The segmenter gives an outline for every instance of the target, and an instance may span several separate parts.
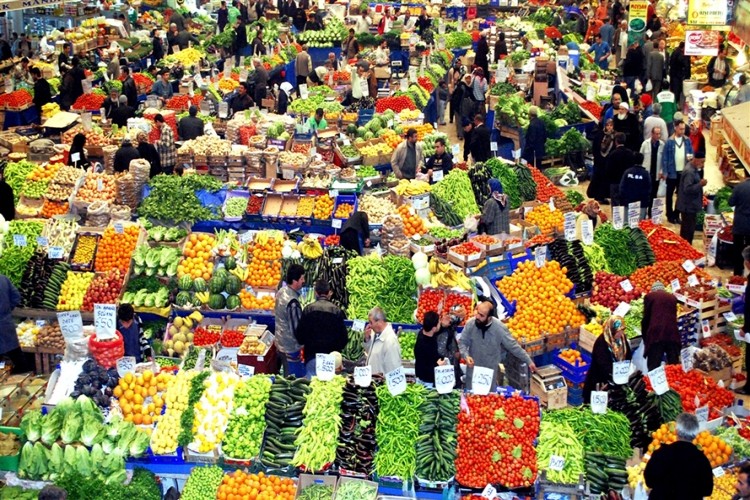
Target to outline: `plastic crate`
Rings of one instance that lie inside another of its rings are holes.
[[[512,271],[510,272],[514,272],[520,263],[533,259],[534,257],[531,250],[527,249],[525,254],[511,255],[509,251],[509,259],[511,263],[511,267]]]
[[[583,403],[583,388],[574,388],[568,387],[567,397],[567,401],[570,406],[581,406]]]
[[[575,366],[560,357],[560,350],[555,352],[552,363],[560,369],[565,379],[575,384],[584,382],[592,361],[590,355],[584,351],[580,351],[585,365]],[[570,348],[577,349],[577,347],[574,343]]]
[[[0,457],[0,470],[6,471],[10,471],[14,472],[18,470],[19,461],[20,457],[20,448],[19,451],[16,455]],[[20,428],[0,426],[0,432],[16,434],[20,438],[23,434]]]
[[[336,197],[333,212],[332,218],[342,220],[348,219],[348,217],[343,219],[335,217],[336,212],[338,208],[341,204],[347,203],[353,205],[354,209],[352,213],[357,211],[358,207],[358,200],[356,195],[347,194],[343,194]]]

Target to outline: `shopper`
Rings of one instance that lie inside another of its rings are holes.
[[[297,341],[303,348],[303,360],[305,364],[306,376],[309,380],[316,375],[316,357],[318,353],[329,354],[343,350],[348,341],[348,333],[344,322],[345,316],[341,309],[330,301],[332,291],[327,280],[319,279],[315,284],[316,301],[306,306],[302,312],[298,325],[295,331],[295,337]]]
[[[188,113],[188,116],[181,118],[178,124],[178,135],[181,140],[191,140],[204,135],[204,121],[197,117],[198,108],[194,105],[190,105]]]
[[[486,33],[481,33],[478,41],[476,50],[475,57],[474,65],[478,68],[482,69],[482,76],[489,75],[489,45],[487,41]]]
[[[371,368],[372,375],[385,375],[390,372],[401,366],[401,355],[399,342],[391,324],[387,322],[386,316],[383,310],[379,307],[372,308],[368,315],[368,323],[364,329],[365,340],[364,347],[367,359],[367,363]]]
[[[527,129],[524,143],[524,147],[522,157],[529,164],[537,168],[541,168],[542,161],[546,155],[545,150],[545,146],[547,139],[547,135],[545,123],[539,118],[540,111],[537,106],[529,106],[528,115],[530,120]]]
[[[681,101],[683,86],[683,82],[691,78],[691,57],[685,55],[685,42],[681,41],[669,57],[668,71],[669,77],[669,88],[674,95],[677,103]]]
[[[295,70],[298,93],[299,91],[299,86],[303,84],[307,85],[307,79],[312,71],[312,60],[307,52],[308,48],[307,43],[302,43],[301,47],[301,51],[297,54],[295,62]]]
[[[475,103],[475,109],[473,113],[474,115],[478,114],[485,115],[487,111],[485,106],[486,100],[486,96],[488,89],[488,83],[485,75],[488,74],[480,67],[474,70],[471,86]]]
[[[657,42],[656,48],[649,53],[647,60],[647,69],[646,67],[647,81],[651,81],[653,95],[656,95],[660,92],[663,79],[665,78],[668,72],[667,71],[668,56],[666,52],[666,41],[662,39]]]
[[[747,75],[743,73],[739,76],[738,85],[739,83],[739,88],[733,102],[734,106],[745,102],[750,102],[750,85],[748,82]]]
[[[129,170],[130,163],[132,160],[139,159],[140,155],[137,149],[132,144],[130,139],[126,137],[122,140],[120,148],[115,152],[113,163],[113,169],[115,173],[124,172]]]
[[[652,104],[652,114],[644,119],[643,124],[643,138],[645,142],[652,138],[652,131],[655,127],[660,129],[660,138],[662,141],[669,137],[668,127],[666,122],[661,116],[662,110],[662,106],[659,102]]]
[[[659,183],[663,178],[660,167],[662,159],[665,143],[661,140],[662,134],[662,129],[659,125],[650,129],[650,138],[645,140],[642,144],[640,149],[640,153],[643,157],[643,165],[649,173],[651,180],[651,191],[650,196],[652,201],[657,196]]]
[[[0,172],[0,215],[4,221],[12,221],[15,217],[14,194],[13,189],[5,180],[2,169]]]
[[[485,162],[491,158],[492,156],[490,145],[490,131],[484,121],[484,115],[477,113],[474,117],[473,126],[471,132],[471,137],[468,145],[470,153],[474,163]],[[466,156],[466,151],[463,155]]]
[[[255,103],[248,92],[248,83],[240,83],[235,96],[231,98],[229,107],[232,113],[235,114],[248,109]]]
[[[466,316],[466,311],[464,307],[460,305],[454,305],[449,311],[440,317],[440,329],[437,335],[438,353],[441,358],[446,358],[454,367],[454,372],[456,383],[456,388],[460,388],[462,372],[460,364],[461,355],[456,334],[456,329],[464,320]]]
[[[90,165],[86,155],[85,147],[86,141],[86,136],[82,133],[78,132],[73,138],[69,152],[67,165],[79,168],[87,169]]]
[[[137,135],[137,140],[138,144],[137,149],[141,158],[147,161],[150,165],[149,177],[152,178],[161,173],[161,164],[159,155],[154,145],[149,142],[147,134],[141,131]]]
[[[731,500],[746,500],[750,499],[750,464],[746,463],[740,467],[737,477],[737,482],[735,486],[737,493]]]
[[[680,236],[692,245],[696,226],[697,215],[703,208],[703,187],[707,184],[707,180],[703,176],[702,172],[705,160],[705,151],[697,151],[694,158],[688,164],[681,176],[678,192],[677,209],[680,214],[681,219],[680,228]]]
[[[617,206],[622,204],[619,194],[620,183],[626,170],[635,165],[635,156],[633,152],[625,146],[626,136],[621,132],[616,132],[614,138],[615,148],[608,157],[606,170],[609,183],[609,193],[612,205]]]
[[[648,370],[650,371],[660,366],[665,355],[667,364],[678,364],[680,360],[681,340],[677,324],[677,300],[674,295],[666,291],[664,285],[658,281],[653,284],[650,291],[644,298],[644,312],[641,324],[642,337],[644,346],[644,355],[647,359]]]
[[[634,154],[634,166],[633,166],[624,171],[620,184],[619,189],[620,200],[623,206],[628,207],[631,203],[640,202],[640,220],[645,220],[647,212],[652,203],[652,179],[648,170],[646,170],[644,163],[644,155],[639,152]]]
[[[425,166],[421,168],[421,173],[427,175],[432,183],[436,182],[449,173],[453,167],[453,159],[452,154],[446,151],[446,146],[445,139],[440,137],[435,140],[435,153],[425,161]]]
[[[645,70],[645,55],[636,38],[630,45],[623,62],[623,75],[628,87],[631,91],[635,92],[635,84],[636,80],[640,79]]]
[[[391,165],[395,175],[399,179],[414,179],[418,168],[420,168],[424,161],[424,155],[422,145],[418,143],[417,132],[415,128],[409,128],[406,133],[405,140],[398,145],[394,151],[391,158]]]
[[[39,491],[38,500],[67,500],[68,496],[67,491],[62,488],[55,486],[51,485],[47,485]]]
[[[732,248],[733,250],[734,275],[739,276],[743,276],[745,267],[744,263],[747,262],[743,257],[742,253],[744,249],[750,245],[750,178],[735,186],[728,201],[729,205],[734,207],[734,215],[732,228],[733,242]]]
[[[503,191],[502,183],[497,179],[493,178],[488,181],[491,196],[484,204],[480,219],[478,232],[493,235],[510,232],[510,208],[507,195]]]
[[[468,368],[466,374],[466,385],[470,390],[474,365],[494,370],[493,384],[491,390],[494,390],[498,382],[498,366],[505,358],[507,353],[526,363],[532,372],[536,372],[536,366],[531,358],[510,333],[506,326],[499,320],[493,316],[494,308],[492,302],[484,301],[477,305],[474,318],[468,320],[461,335],[459,346],[462,357],[465,361]]]
[[[508,54],[508,49],[507,44],[505,38],[505,33],[501,31],[498,35],[498,38],[495,45],[494,57],[496,64],[500,60],[505,58]]]
[[[140,319],[138,318],[132,305],[127,303],[119,305],[117,316],[117,329],[123,337],[124,347],[124,355],[135,357],[137,363],[149,361],[152,354],[150,345],[144,334]]]
[[[276,113],[280,115],[285,115],[288,109],[288,105],[292,102],[292,98],[293,88],[292,84],[288,82],[282,82],[279,90],[276,102]]]
[[[438,125],[443,126],[445,125],[445,114],[448,101],[449,95],[447,87],[447,83],[443,80],[441,80],[438,85],[437,91],[438,101],[437,99],[438,115],[437,113],[438,120]]]
[[[127,121],[131,118],[135,118],[135,109],[128,104],[127,98],[124,94],[118,97],[119,102],[119,106],[113,109],[110,114],[110,119],[113,125],[117,125],[119,127],[127,127]]]
[[[729,61],[726,58],[727,54],[727,50],[725,46],[721,46],[717,56],[713,56],[709,61],[707,68],[708,80],[709,85],[717,89],[723,87],[726,82],[731,69]]]
[[[627,21],[622,20],[618,23],[614,22],[612,24],[618,26],[614,34],[613,48],[615,57],[615,66],[619,69],[623,63],[626,57],[628,49],[628,30]]]
[[[67,112],[70,108],[83,93],[82,81],[86,78],[78,58],[74,56],[71,61],[72,67],[65,72],[60,90],[60,107]]]
[[[448,84],[449,98],[450,102],[449,117],[450,123],[453,123],[458,111],[462,95],[459,91],[463,72],[463,68],[460,59],[456,58],[447,73],[446,77]],[[461,128],[457,127],[457,131]],[[460,125],[460,118],[458,122]]]
[[[475,103],[471,86],[472,76],[467,73],[458,84],[453,97],[455,102],[457,102],[457,106],[454,112],[454,117],[456,124],[456,133],[459,140],[464,140],[464,150],[465,162],[468,155],[468,143],[466,135],[466,126],[463,122],[467,121],[471,124]]]
[[[12,316],[12,311],[21,303],[21,297],[19,292],[10,280],[4,275],[0,274],[0,354],[4,357],[10,358],[13,364],[13,373],[22,373],[28,371],[28,368],[25,356],[20,346],[16,332],[15,322]]]
[[[610,191],[607,170],[608,155],[615,149],[614,138],[614,124],[611,118],[605,121],[603,128],[597,128],[593,136],[592,145],[592,151],[594,160],[593,175],[588,187],[586,194],[589,198],[594,199],[601,204],[609,204],[607,200],[610,195]]]
[[[356,58],[360,50],[359,45],[356,38],[354,29],[350,27],[347,38],[343,40],[342,45],[342,55],[346,57],[346,59],[352,59]]]
[[[165,69],[159,73],[159,78],[153,83],[151,90],[151,95],[155,95],[163,102],[169,99],[174,95],[173,90],[171,82],[169,80],[169,70]]]
[[[235,65],[239,66],[240,58],[247,55],[248,40],[247,39],[247,29],[243,19],[238,19],[234,22],[235,30],[235,38],[232,47],[235,57]],[[230,17],[230,23],[231,21],[231,15]]]
[[[637,115],[630,111],[630,105],[626,102],[621,102],[613,119],[615,132],[619,132],[625,134],[625,140],[624,145],[633,152],[638,151],[640,147],[642,135],[640,129]]]
[[[440,328],[440,318],[437,312],[433,311],[427,311],[424,315],[421,329],[417,336],[414,349],[415,363],[415,375],[418,382],[430,388],[434,388],[435,378],[434,370],[436,366],[444,365],[448,362],[440,356],[438,348],[438,332]]]
[[[160,156],[160,161],[163,173],[172,174],[176,161],[176,150],[173,130],[165,121],[161,114],[157,114],[154,119],[155,125],[160,131],[160,138],[154,143]]]
[[[252,61],[255,70],[253,74],[252,82],[254,86],[254,92],[253,99],[258,106],[260,106],[267,93],[269,75],[260,58],[254,57]]]
[[[34,96],[33,101],[40,118],[42,115],[42,107],[46,104],[50,103],[52,99],[50,86],[47,80],[42,77],[41,70],[37,67],[32,67],[30,71],[34,82]]]
[[[661,173],[667,180],[666,207],[667,218],[669,222],[675,224],[679,223],[679,209],[675,210],[673,207],[673,199],[675,192],[680,184],[680,179],[685,168],[688,163],[693,157],[693,149],[690,141],[685,135],[685,123],[681,121],[675,125],[674,136],[667,140],[664,149],[662,160]]]
[[[644,122],[653,115],[653,101],[652,97],[648,94],[645,93],[640,96],[638,102],[640,105],[639,122]]]
[[[677,416],[675,428],[677,438],[676,442],[663,445],[653,452],[644,471],[645,485],[651,489],[649,499],[657,500],[664,499],[699,500],[711,496],[713,489],[713,477],[711,464],[705,454],[692,443],[700,431],[700,426],[697,418],[694,414],[683,413]]]
[[[676,98],[675,94],[671,91],[668,85],[662,85],[662,91],[656,95],[656,101],[661,107],[661,111],[660,116],[668,126],[668,132],[661,137],[665,140],[673,133],[675,117],[677,113],[679,102]]]
[[[584,403],[590,403],[591,391],[606,390],[607,385],[613,382],[613,367],[615,362],[628,361],[632,359],[632,353],[627,339],[625,335],[625,326],[623,317],[612,315],[605,324],[602,333],[596,340],[593,347],[591,364],[584,383],[583,394]]]
[[[369,221],[367,213],[362,211],[357,211],[352,213],[342,227],[340,235],[340,245],[349,250],[355,251],[360,255],[364,253],[364,248],[370,245],[370,234]]]
[[[301,346],[297,343],[295,335],[302,313],[299,293],[305,282],[305,268],[298,264],[292,264],[287,271],[284,284],[277,293],[274,307],[275,325],[275,334],[274,341],[277,351],[277,357],[278,369],[282,371],[285,376],[293,375],[299,377],[304,376],[305,372],[301,352]]]

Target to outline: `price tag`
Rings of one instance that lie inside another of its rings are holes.
[[[340,258],[336,258],[332,259],[332,264],[337,265],[337,264],[341,264],[343,262],[343,258],[339,257]]]
[[[683,370],[683,372],[687,373],[693,369],[693,350],[689,347],[681,350],[680,355],[681,363]]]
[[[629,279],[626,279],[621,282],[620,283],[621,288],[627,293],[632,292],[633,288],[632,284]]]
[[[219,350],[216,354],[215,359],[222,361],[225,361],[231,364],[237,364],[237,358],[238,348],[224,348]]]
[[[339,191],[337,190],[330,190],[329,192],[329,196],[335,199],[339,195]]]
[[[701,325],[702,323],[702,334],[704,338],[708,338],[712,336],[710,325],[708,320],[706,319],[701,321]]]
[[[612,206],[613,224],[614,229],[623,229],[624,210],[624,206]]]
[[[631,367],[631,362],[626,360],[627,361],[622,361],[613,363],[613,380],[615,384],[619,385],[623,385],[627,383],[629,378]]]
[[[538,246],[535,250],[535,262],[537,267],[540,268],[544,266],[546,262],[547,246]]]
[[[57,317],[61,332],[66,339],[79,338],[83,336],[83,327],[81,315],[79,311],[67,311],[63,312],[58,312]]]
[[[497,494],[497,490],[490,484],[488,484],[483,490],[481,494],[482,498],[491,499],[493,499],[498,498]]]
[[[628,226],[631,228],[635,229],[639,227],[640,218],[641,217],[638,216],[634,217],[629,217],[628,222]]]
[[[342,137],[342,144],[345,146],[350,146],[351,144],[351,142],[349,138],[348,137],[344,137],[343,139]]]
[[[21,234],[15,234],[14,233],[13,238],[14,245],[19,247],[23,247],[27,246],[27,239],[25,235]]]
[[[455,385],[455,375],[454,366],[450,365],[437,366],[434,368],[435,380],[435,388],[439,394],[446,394],[451,392]]]
[[[397,396],[404,392],[405,392],[407,386],[406,381],[406,377],[403,370],[403,366],[399,366],[399,367],[386,374],[386,383],[388,390],[393,396]]]
[[[444,177],[444,173],[443,170],[433,170],[432,177],[433,182],[437,182],[441,181]]]
[[[604,414],[607,412],[608,400],[608,391],[591,391],[591,407],[592,413]]]
[[[368,187],[372,187],[372,182],[373,181],[369,180],[366,182],[366,186]]]
[[[459,156],[460,152],[460,147],[458,144],[454,144],[451,148],[451,152],[453,157],[456,158]]]
[[[357,367],[354,368],[354,381],[355,385],[362,387],[370,387],[372,379],[372,373],[371,368],[368,364],[367,366]]]
[[[50,259],[57,260],[63,259],[64,255],[64,251],[62,247],[50,247],[48,250],[48,256]]]
[[[113,227],[116,234],[122,234],[124,233],[124,229],[123,224],[118,222],[119,223],[115,223]]]
[[[497,142],[493,141],[490,144],[490,148],[492,152],[497,152],[498,148],[498,146]]]
[[[90,94],[92,91],[92,82],[87,79],[86,79],[81,80],[81,81],[84,94]]]
[[[364,320],[353,320],[352,326],[352,330],[356,332],[363,332],[365,328],[366,324]]]
[[[5,80],[4,85],[5,89],[5,93],[9,93],[8,94],[13,92],[14,88],[12,80],[8,78],[8,79]]]
[[[555,471],[562,471],[564,467],[565,463],[565,458],[557,455],[551,455],[549,462],[549,469]]]
[[[116,361],[116,365],[117,371],[121,378],[126,375],[125,374],[134,372],[136,363],[136,358],[133,356],[127,356],[120,358]]]
[[[223,73],[223,77],[226,79],[230,79],[233,68],[233,63],[229,60],[225,62]]]
[[[617,316],[624,317],[630,309],[631,307],[628,303],[622,302],[621,302],[614,311],[613,315]]]
[[[323,381],[329,381],[333,379],[335,375],[335,360],[333,355],[325,353],[316,353],[316,376]]]
[[[240,244],[244,245],[247,244],[253,240],[253,236],[251,232],[246,232],[245,233],[241,233],[238,237]]]
[[[673,293],[678,292],[676,291],[680,290],[681,286],[678,278],[674,278],[670,283],[672,290]]]
[[[656,224],[661,224],[663,218],[664,210],[664,206],[665,200],[662,198],[657,198],[653,200],[651,211],[651,217],[652,221]]]
[[[240,82],[246,82],[248,78],[248,71],[247,69],[243,69],[241,70],[240,71]]]
[[[70,157],[70,158],[73,163],[78,163],[76,162],[80,161],[80,153],[72,153]]]
[[[666,374],[663,366],[660,366],[648,372],[648,376],[654,391],[657,395],[661,395],[665,393],[669,390],[669,383],[668,385]]]
[[[255,367],[251,365],[238,364],[237,367],[238,372],[241,377],[249,377],[253,376],[255,371]]]
[[[219,102],[218,114],[220,118],[226,118],[229,114],[229,106],[227,102],[221,102],[220,104]]]
[[[637,202],[633,202],[628,205],[628,218],[630,219],[634,217],[639,217],[640,215],[640,211],[641,205],[639,201],[635,201]]]
[[[36,320],[35,323],[37,327],[41,328],[45,326],[46,324],[47,323],[43,320]]]
[[[557,209],[556,208],[554,201],[554,198],[550,198],[548,202],[548,205],[551,212],[553,212]]]
[[[97,181],[97,189],[99,192],[103,191],[104,187],[103,186],[103,182],[102,178],[98,178]]]
[[[714,477],[718,478],[722,477],[725,473],[724,469],[720,466],[716,467],[717,468],[712,469],[712,474],[713,472]]]
[[[730,312],[723,313],[723,317],[729,322],[734,322],[737,320],[737,316],[732,311],[728,311]]]
[[[696,267],[692,260],[687,260],[682,264],[683,270],[684,268],[687,273],[692,273]]]
[[[172,48],[172,52],[175,54],[179,53],[181,49],[180,49],[179,45],[173,45]]]
[[[698,279],[696,275],[694,274],[690,274],[692,275],[689,275],[687,280],[689,286],[694,287],[698,286],[700,284]]]
[[[589,219],[584,221],[581,225],[581,230],[583,243],[590,246],[593,242],[593,221]]]
[[[709,414],[709,409],[708,405],[695,409],[695,415],[700,423],[704,423],[708,422]]]
[[[39,237],[36,238],[37,245],[39,246],[46,247],[48,244],[49,243],[47,238],[39,236]]]
[[[116,328],[116,306],[113,304],[94,304],[94,320],[96,335],[98,340],[103,340],[116,338],[115,330]]]
[[[413,66],[412,66],[410,67],[409,68],[409,79],[412,83],[417,81],[417,67]]]
[[[411,238],[415,241],[420,241],[422,237],[421,236],[420,234],[413,234]]]
[[[569,212],[565,214],[564,229],[564,236],[567,241],[571,241],[575,240],[576,236],[576,212]]]
[[[472,382],[472,393],[480,395],[487,395],[492,388],[494,379],[494,370],[486,367],[475,366],[473,367]]]
[[[299,87],[300,97],[303,99],[307,99],[309,94],[307,84],[300,84]]]
[[[332,219],[332,224],[331,222],[332,227],[336,229],[340,229],[342,226],[342,220],[340,219]]]

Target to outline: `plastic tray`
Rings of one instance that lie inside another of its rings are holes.
[[[226,210],[227,202],[233,198],[243,198],[245,201],[245,207],[247,207],[247,203],[250,195],[248,191],[234,190],[228,192],[222,209],[222,213],[224,213],[224,220],[228,222],[237,222],[242,220],[243,216],[226,216]]]
[[[591,357],[587,352],[580,350],[583,360],[588,364],[581,366],[575,366],[569,363],[560,357],[560,350],[556,350],[553,360],[553,364],[559,368],[562,372],[563,377],[575,384],[584,382],[589,369],[591,365]],[[577,349],[577,345],[573,344],[571,346],[572,349]]]

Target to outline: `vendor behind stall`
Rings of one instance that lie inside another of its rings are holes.
[[[163,101],[170,99],[173,95],[173,89],[170,81],[169,80],[169,71],[165,69],[160,72],[158,79],[154,83],[151,90],[151,94],[157,96]]]
[[[189,115],[181,119],[178,125],[178,135],[181,140],[191,140],[201,136],[204,134],[204,122],[199,118],[197,118],[197,106],[191,105],[189,109]]]
[[[127,127],[127,120],[135,117],[135,109],[127,103],[127,98],[124,94],[119,97],[119,106],[113,109],[110,114],[111,122],[119,127]]]
[[[453,158],[451,154],[446,151],[446,146],[445,139],[441,138],[437,138],[435,141],[435,153],[425,161],[425,166],[421,168],[421,172],[429,176],[431,184],[440,180],[445,175],[447,175],[453,167]]]
[[[253,100],[248,92],[248,87],[247,83],[241,83],[238,88],[237,93],[232,99],[229,107],[233,114],[249,109],[253,104]]]
[[[34,97],[33,101],[39,115],[41,118],[42,112],[42,107],[46,104],[50,103],[52,99],[50,86],[46,79],[43,78],[41,71],[38,67],[32,67],[30,72],[34,82]]]
[[[592,361],[584,383],[583,394],[583,399],[586,404],[590,401],[592,391],[601,390],[608,384],[613,381],[613,367],[615,362],[628,361],[632,359],[632,353],[627,339],[625,335],[625,326],[623,317],[612,315],[607,321],[603,328],[603,332],[594,343],[592,355]]]
[[[122,66],[121,72],[124,76],[122,84],[122,93],[127,99],[127,104],[135,109],[138,105],[137,96],[137,89],[134,80],[130,74],[130,70],[128,66]]]
[[[309,117],[306,123],[306,125],[311,131],[315,132],[319,130],[324,130],[328,128],[328,124],[324,117],[324,112],[322,108],[317,108],[314,116]]]
[[[342,247],[356,252],[362,256],[364,248],[370,245],[370,236],[369,219],[366,212],[360,211],[356,211],[350,215],[346,222],[342,225],[340,236],[340,243]]]
[[[121,304],[118,310],[117,319],[117,329],[123,337],[125,356],[132,356],[136,358],[136,362],[141,362],[150,358],[151,354],[151,348],[148,341],[144,336],[140,320],[135,314],[134,307],[130,304]]]

